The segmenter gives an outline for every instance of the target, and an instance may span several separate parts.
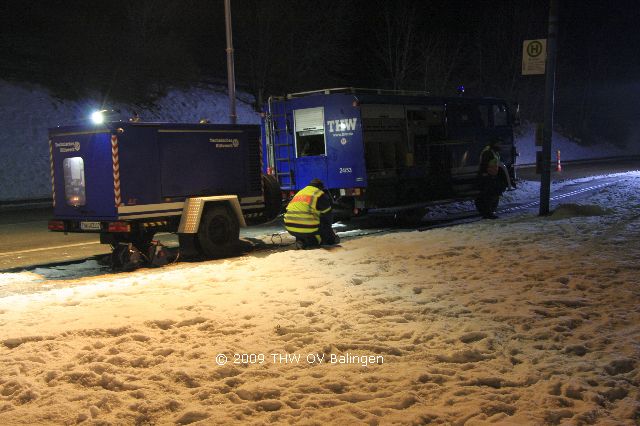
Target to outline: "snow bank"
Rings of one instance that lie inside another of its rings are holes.
[[[619,174],[619,181],[575,202],[583,207],[560,205],[557,217],[543,218],[529,214],[421,232],[401,232],[348,240],[330,250],[262,252],[237,258],[70,280],[70,288],[57,288],[43,276],[41,285],[53,285],[49,291],[0,298],[0,424],[69,424],[86,421],[98,424],[277,423],[301,424],[635,424],[640,416],[640,308],[638,265],[640,258],[640,173]],[[4,277],[15,282],[22,274]]]
[[[47,129],[61,125],[81,123],[93,111],[107,107],[120,110],[124,118],[129,117],[136,110],[143,120],[152,121],[187,122],[197,122],[202,118],[207,118],[213,123],[228,123],[228,98],[222,89],[211,86],[196,88],[187,91],[181,90],[171,90],[151,109],[130,105],[119,104],[104,106],[97,99],[87,99],[79,101],[60,101],[54,98],[42,87],[30,85],[17,85],[0,80],[0,111],[3,118],[3,123],[0,138],[0,201],[27,199],[48,198],[51,194],[49,170],[48,138]],[[252,109],[249,102],[239,101],[237,105],[238,123],[259,123],[259,116]]]
[[[552,157],[555,161],[557,149],[561,151],[561,160],[567,161],[614,157],[619,156],[640,155],[640,145],[628,147],[623,149],[609,144],[604,144],[596,146],[580,146],[574,141],[565,137],[554,131],[552,141]],[[519,156],[517,160],[517,164],[535,164],[536,160],[536,150],[541,149],[535,146],[535,125],[530,123],[525,123],[520,127],[521,134],[516,136],[515,142]]]
[[[551,218],[556,219],[564,219],[572,217],[581,216],[603,216],[611,213],[609,210],[598,205],[565,204],[562,204],[556,209],[552,212]]]

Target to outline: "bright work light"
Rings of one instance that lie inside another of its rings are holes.
[[[102,124],[104,121],[104,112],[106,112],[106,110],[101,110],[103,111],[96,111],[91,114],[91,120],[92,120],[94,124]]]

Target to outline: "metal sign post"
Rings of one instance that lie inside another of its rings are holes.
[[[224,0],[225,14],[226,38],[227,46],[226,50],[227,54],[228,90],[228,94],[230,103],[230,123],[235,125],[237,121],[236,108],[235,80],[234,65],[234,54],[232,38],[232,26],[231,19],[230,0]]]
[[[558,0],[550,0],[548,44],[548,52],[546,66],[545,100],[544,115],[543,134],[542,157],[542,168],[540,194],[540,205],[539,214],[542,216],[549,214],[550,200],[551,147],[554,109],[555,78],[556,64],[558,21]]]

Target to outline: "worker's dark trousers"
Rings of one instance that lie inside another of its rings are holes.
[[[480,214],[484,216],[490,215],[494,213],[498,207],[500,195],[503,194],[497,177],[489,176],[482,176],[479,183],[480,189],[480,193],[475,201],[476,207]]]
[[[321,238],[321,244],[326,244],[330,245],[336,243],[336,235],[332,229],[333,219],[333,213],[328,213],[320,216],[320,228],[319,230]]]
[[[333,214],[325,214],[320,217],[320,222],[319,231],[311,234],[307,233],[301,233],[289,231],[290,234],[296,238],[296,240],[302,242],[305,247],[310,247],[319,246],[320,244],[327,245],[336,244],[336,236],[332,228],[333,218]],[[316,236],[320,236],[320,243],[318,240]]]
[[[296,232],[288,231],[290,234],[296,238],[296,242],[302,243],[303,248],[315,247],[319,247],[320,243],[317,238],[318,233],[309,234],[307,233],[300,233]]]

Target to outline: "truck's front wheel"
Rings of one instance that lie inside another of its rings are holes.
[[[232,255],[237,251],[239,239],[239,224],[237,219],[226,206],[214,206],[209,208],[203,213],[197,234],[197,245],[201,254],[209,258],[218,258]]]
[[[275,176],[269,175],[263,175],[264,198],[265,206],[265,218],[267,222],[277,217],[282,212],[282,197],[281,188],[279,183]]]

